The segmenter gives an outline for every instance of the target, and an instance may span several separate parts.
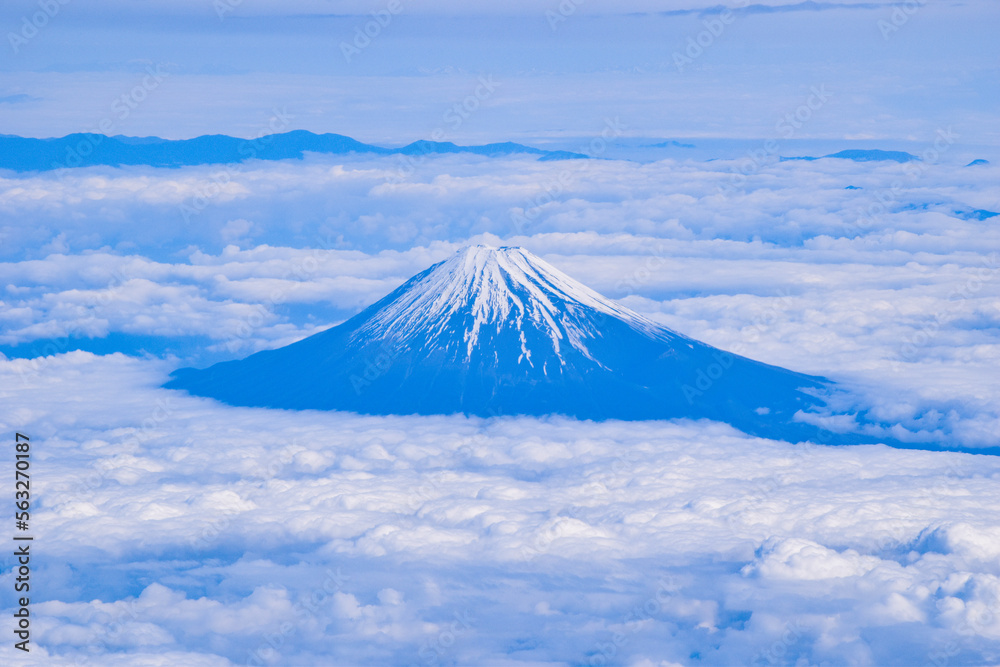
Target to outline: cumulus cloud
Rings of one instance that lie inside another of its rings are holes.
[[[966,665],[992,662],[1000,649],[1000,573],[995,555],[998,461],[990,456],[896,450],[881,446],[830,448],[751,439],[723,425],[708,423],[581,423],[562,418],[485,420],[460,417],[369,417],[346,414],[233,408],[159,388],[171,366],[168,362],[75,352],[53,357],[43,373],[21,376],[26,360],[0,361],[0,380],[19,390],[2,395],[4,429],[29,432],[38,453],[33,469],[38,481],[37,540],[46,555],[35,576],[47,585],[34,601],[36,637],[50,664],[274,664],[385,663],[426,665],[481,662],[688,663],[696,652],[705,664],[781,664],[808,663],[921,664],[943,654]]]
[[[965,156],[945,154],[943,164],[921,166],[829,160],[813,162],[755,162],[750,157],[704,163],[668,159],[646,164],[616,160],[539,162],[535,159],[450,156],[412,160],[399,156],[375,159],[342,157],[170,170],[93,168],[8,177],[0,180],[0,203],[6,220],[2,230],[8,257],[17,248],[36,248],[55,241],[74,252],[110,246],[124,252],[137,247],[164,258],[193,244],[217,251],[251,233],[257,244],[344,249],[405,248],[490,232],[506,239],[538,234],[611,233],[656,237],[665,241],[716,240],[715,253],[729,242],[761,241],[757,255],[776,252],[770,245],[805,246],[818,258],[850,251],[921,253],[938,254],[945,249],[978,253],[977,239],[993,239],[996,225],[967,215],[970,211],[1000,209],[995,166],[964,170]],[[37,222],[30,227],[14,223],[29,217]],[[247,229],[234,237],[235,224]]]
[[[449,156],[401,164],[394,158],[321,159],[244,165],[230,180],[231,195],[220,195],[185,225],[179,213],[216,168],[91,170],[10,177],[0,183],[0,196],[13,220],[35,216],[50,227],[7,226],[4,231],[27,247],[29,236],[61,242],[62,252],[0,263],[2,298],[0,341],[8,355],[37,357],[72,349],[82,337],[123,336],[142,339],[126,351],[170,349],[185,364],[201,364],[286,344],[350,317],[415,274],[470,242],[523,245],[595,289],[684,334],[765,362],[829,377],[847,386],[853,399],[839,406],[847,414],[861,411],[896,427],[894,437],[915,442],[943,440],[962,446],[996,446],[1000,382],[991,371],[998,360],[1000,241],[993,219],[964,215],[964,211],[1000,209],[995,167],[965,168],[958,163],[909,165],[832,160],[780,162],[606,161],[539,162],[533,159]],[[162,227],[124,225],[121,220],[166,218]]]
[[[361,157],[334,160],[312,156],[301,162],[245,164],[186,226],[179,211],[217,174],[216,168],[89,170],[4,177],[0,184],[7,255],[0,272],[1,420],[39,443],[37,528],[47,559],[37,573],[46,590],[36,598],[37,664],[172,665],[384,663],[429,665],[498,662],[625,664],[868,664],[990,664],[1000,656],[996,460],[992,457],[863,446],[842,449],[764,441],[714,423],[581,423],[566,419],[407,418],[239,409],[159,388],[175,367],[286,344],[344,319],[469,242],[523,245],[571,275],[678,331],[747,356],[841,382],[838,410],[881,420],[903,441],[943,440],[960,447],[996,447],[1000,416],[997,225],[966,213],[1000,208],[994,167],[969,170],[947,160],[908,172],[905,165],[843,162],[627,161],[554,162],[449,156],[409,164]],[[88,336],[116,344],[190,340],[190,346],[144,357],[69,351]]]

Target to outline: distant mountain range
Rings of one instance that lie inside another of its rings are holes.
[[[695,148],[694,144],[680,142],[676,140],[669,140],[661,142],[646,145],[646,147],[655,148]]]
[[[250,139],[221,135],[208,135],[182,140],[171,140],[153,137],[108,136],[90,133],[78,133],[59,138],[40,139],[0,134],[0,168],[20,172],[47,171],[65,168],[97,166],[146,166],[166,168],[213,164],[232,164],[254,159],[267,160],[301,159],[308,153],[335,155],[354,154],[420,156],[463,153],[493,157],[513,155],[531,155],[542,161],[591,158],[586,154],[562,150],[547,150],[512,142],[467,146],[444,142],[422,140],[394,148],[364,143],[347,136],[332,133],[318,134],[303,129]],[[901,151],[851,149],[821,156],[780,157],[781,161],[833,158],[860,162],[879,161],[907,162],[921,160],[918,156]],[[694,145],[671,140],[652,144],[645,144],[646,148],[694,148]],[[988,164],[987,160],[976,160],[968,166]]]
[[[401,147],[390,148],[361,142],[347,136],[332,133],[318,134],[303,129],[250,139],[221,135],[208,135],[182,140],[171,140],[153,137],[108,136],[90,133],[78,133],[59,138],[40,139],[0,134],[0,168],[19,172],[46,171],[67,168],[97,166],[146,166],[168,168],[197,165],[238,163],[253,159],[266,160],[302,159],[306,153],[337,155],[354,154],[420,156],[463,153],[494,157],[520,154],[535,156],[541,161],[591,158],[586,154],[562,150],[547,150],[512,142],[467,146],[446,142],[420,140]],[[780,161],[801,160],[811,161],[828,158],[852,160],[858,162],[883,161],[908,162],[921,160],[918,156],[901,151],[851,149],[821,156],[780,157]],[[692,145],[670,140],[652,144],[645,144],[645,148],[696,148]],[[972,161],[969,166],[989,164],[985,159]]]
[[[876,149],[867,150],[859,149],[852,149],[817,157],[810,156],[790,157],[783,157],[779,159],[782,161],[803,160],[810,161],[828,158],[852,160],[858,162],[881,161],[893,161],[901,163],[913,161],[920,161],[919,157],[903,151],[888,151]]]
[[[341,410],[371,414],[456,414],[494,416],[559,414],[594,420],[708,419],[726,422],[750,434],[793,441],[807,440],[841,444],[873,441],[861,435],[824,433],[801,417],[822,410],[833,383],[731,354],[670,330],[589,289],[523,248],[472,246],[418,274],[390,294],[342,324],[285,347],[202,369],[180,369],[166,386],[236,405],[291,409]]]
[[[415,156],[452,153],[467,153],[494,157],[515,154],[538,155],[540,160],[585,159],[586,155],[564,151],[550,151],[510,142],[471,146],[461,146],[448,142],[418,141],[399,148],[388,148],[363,143],[349,137],[337,134],[316,134],[301,129],[284,133],[267,135],[256,139],[246,139],[222,135],[208,135],[186,140],[170,140],[153,137],[108,136],[88,133],[73,134],[60,138],[42,139],[0,135],[0,169],[8,169],[20,172],[103,165],[110,166],[143,165],[157,167],[177,167],[195,165],[237,163],[252,159],[270,160],[301,159],[305,153],[399,155]]]

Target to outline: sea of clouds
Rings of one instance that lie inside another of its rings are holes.
[[[1000,168],[948,158],[949,143],[935,160],[915,163],[753,160],[627,162],[616,160],[556,161],[452,155],[418,159],[349,157],[162,170],[96,168],[0,177],[0,401],[3,430],[32,436],[38,588],[32,598],[37,645],[26,664],[183,665],[470,664],[893,664],[978,665],[1000,663],[1000,458],[967,452],[1000,446],[1000,217]],[[583,283],[680,332],[758,360],[835,379],[847,390],[843,409],[877,417],[901,440],[945,442],[966,454],[892,449],[881,445],[835,448],[754,439],[715,423],[583,423],[561,418],[381,417],[236,408],[160,388],[172,370],[286,344],[348,318],[423,269],[472,241],[524,246]],[[80,352],[88,337],[120,343],[128,354]]]

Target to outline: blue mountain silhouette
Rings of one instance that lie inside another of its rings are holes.
[[[0,135],[0,168],[23,172],[102,165],[109,166],[141,165],[157,167],[177,167],[195,165],[237,163],[252,159],[268,160],[301,159],[306,152],[328,154],[425,155],[445,153],[469,153],[493,157],[514,154],[538,155],[540,159],[580,159],[588,156],[564,151],[549,151],[510,142],[473,146],[461,146],[448,142],[418,141],[399,148],[387,148],[363,143],[339,134],[315,134],[301,129],[284,133],[267,135],[254,139],[246,139],[222,135],[208,135],[186,140],[168,140],[155,137],[127,137],[85,133],[50,139],[42,139]]]
[[[903,151],[889,151],[877,149],[849,149],[818,157],[811,156],[789,157],[781,157],[780,161],[802,160],[811,161],[828,158],[841,159],[846,159],[858,162],[881,161],[895,161],[901,163],[920,160],[919,157]]]
[[[167,386],[236,405],[291,409],[343,410],[370,414],[567,415],[583,419],[645,420],[678,418],[709,419],[725,422],[751,434],[780,439],[844,443],[872,441],[859,435],[826,433],[801,420],[802,414],[822,410],[833,383],[728,353],[670,330],[589,289],[522,248],[473,246],[422,272],[348,321],[288,346],[202,369],[179,369]]]

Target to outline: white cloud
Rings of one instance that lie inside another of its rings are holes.
[[[583,662],[615,652],[615,661],[687,664],[694,652],[707,664],[746,663],[751,656],[774,656],[774,663],[925,663],[957,646],[968,663],[990,662],[1000,648],[1000,573],[996,558],[999,458],[961,454],[895,450],[881,446],[834,448],[761,441],[713,423],[581,423],[562,418],[480,420],[461,417],[382,417],[233,408],[157,388],[171,366],[164,362],[77,352],[52,358],[45,373],[20,377],[20,361],[0,361],[0,381],[16,390],[1,395],[3,428],[31,434],[38,493],[33,529],[45,556],[33,575],[46,586],[34,603],[35,640],[56,665],[85,655],[84,664],[245,664],[254,650],[263,664],[395,663]]]
[[[746,574],[756,574],[762,577],[786,580],[819,580],[831,578],[862,577],[883,562],[879,558],[870,556],[863,556],[852,550],[848,550],[842,554],[811,541],[793,538],[766,543],[762,548],[764,554],[757,563],[744,569]]]
[[[381,663],[392,664],[564,663],[681,664],[794,664],[991,663],[1000,655],[1000,606],[998,458],[871,447],[829,448],[758,440],[713,423],[581,423],[566,419],[403,418],[237,409],[158,388],[181,360],[72,353],[0,361],[0,423],[36,441],[37,522],[45,595],[34,601],[38,664],[172,665]],[[289,342],[350,315],[471,240],[524,245],[583,282],[686,334],[757,359],[842,381],[846,413],[864,408],[917,440],[935,435],[966,447],[998,445],[1000,240],[994,222],[955,217],[954,210],[999,207],[996,167],[970,170],[946,162],[910,178],[902,166],[829,161],[768,163],[738,189],[719,195],[742,162],[558,163],[449,156],[428,161],[398,184],[391,160],[359,158],[245,165],[228,196],[213,202],[190,227],[177,225],[177,207],[210,178],[213,168],[94,170],[4,178],[0,192],[9,249],[62,243],[60,253],[21,257],[11,249],[0,269],[0,342],[41,346],[68,332],[196,340],[232,356]],[[901,178],[891,206],[870,225],[857,226],[858,213]],[[530,210],[530,225],[518,231],[511,215]],[[21,659],[4,643],[0,660]],[[544,203],[545,185],[563,188]]]
[[[867,408],[909,440],[949,439],[967,446],[997,445],[1000,381],[991,370],[1000,359],[996,333],[1000,325],[1000,238],[993,220],[963,219],[955,211],[1000,208],[995,166],[965,169],[962,161],[919,167],[831,160],[762,164],[745,183],[733,180],[746,161],[628,163],[623,161],[562,162],[447,156],[422,162],[398,183],[395,159],[349,158],[246,165],[232,180],[239,197],[211,203],[190,226],[171,222],[137,231],[117,220],[178,216],[177,209],[213,172],[213,166],[161,171],[100,169],[8,178],[0,183],[12,219],[40,216],[70,252],[0,264],[2,344],[23,344],[44,354],[66,350],[63,335],[192,337],[189,347],[209,350],[197,363],[286,344],[347,318],[470,241],[524,245],[599,291],[683,333],[762,361],[833,378],[851,389],[856,399],[842,406],[848,413]],[[87,209],[86,192],[102,192],[101,209]],[[862,215],[882,198],[890,204],[870,220]],[[11,235],[36,234],[32,227],[9,227]],[[162,199],[140,200],[147,191],[166,193]],[[227,244],[238,231],[243,248]]]

